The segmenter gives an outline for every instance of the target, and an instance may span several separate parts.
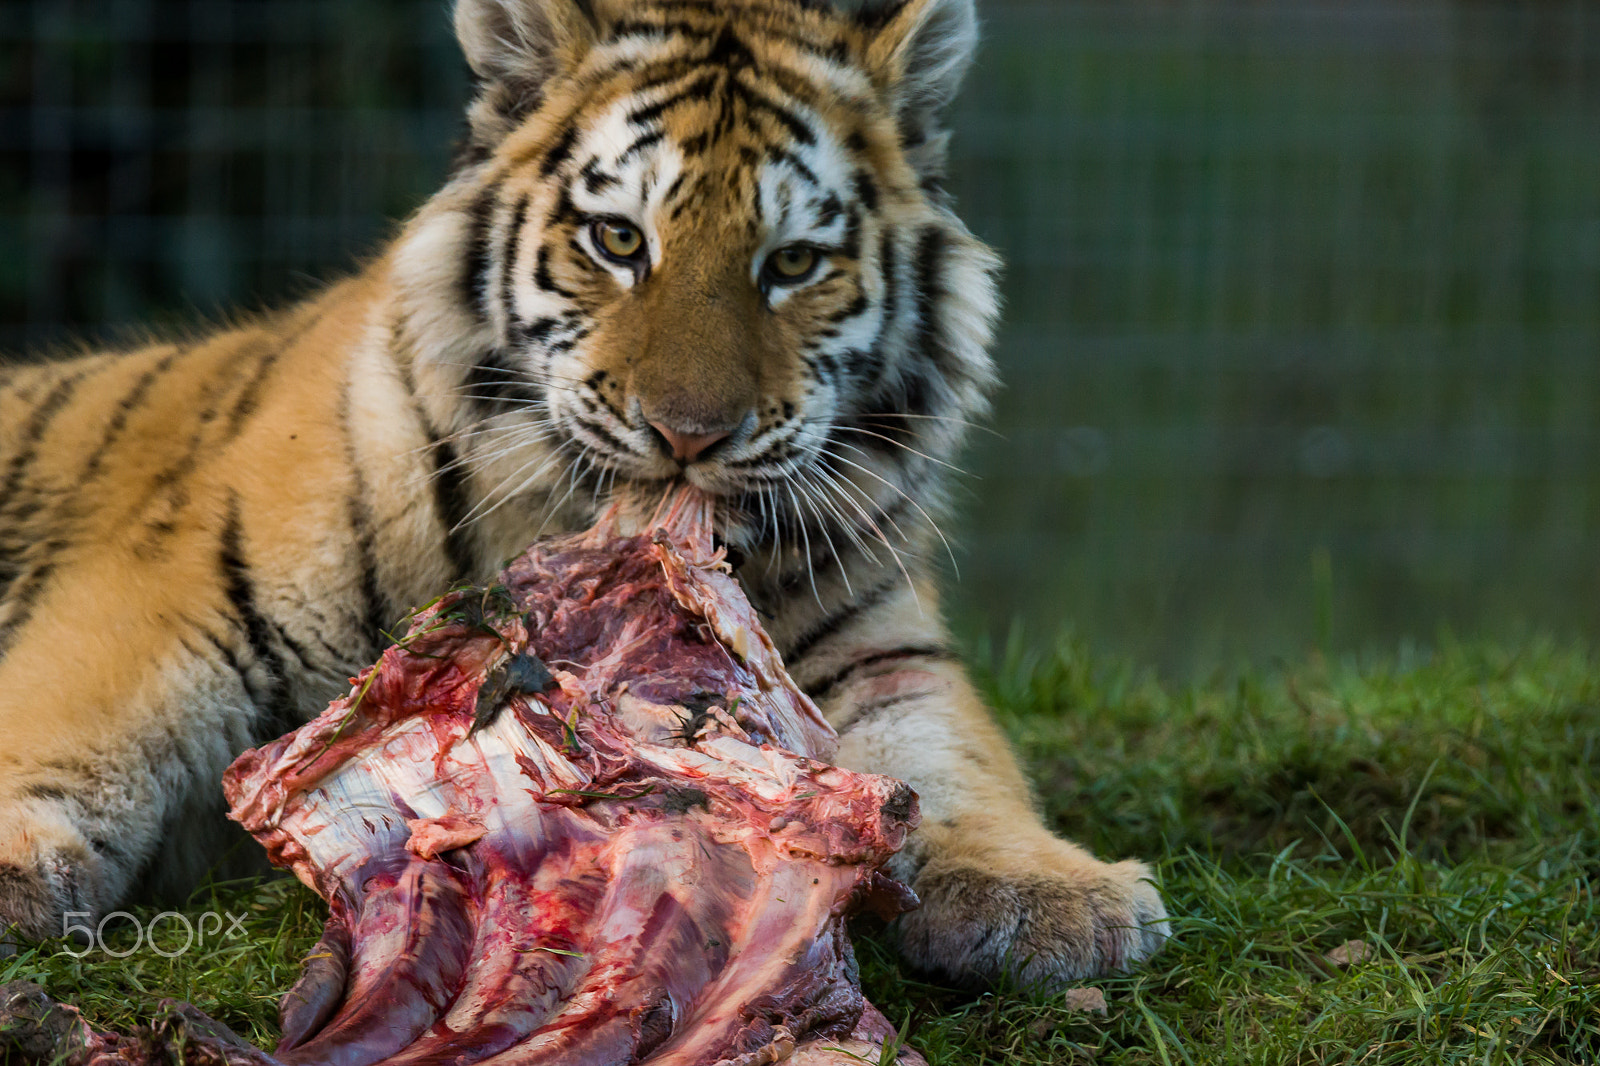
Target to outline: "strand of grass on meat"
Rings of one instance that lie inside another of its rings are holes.
[[[398,640],[386,631],[379,630],[393,645],[415,656],[434,659],[443,658],[414,650],[411,646],[416,640],[457,624],[494,636],[509,647],[509,643],[503,635],[487,623],[487,608],[483,607],[485,617],[475,620],[459,617],[447,612],[437,615],[426,628],[412,631]],[[378,667],[376,663],[367,673],[344,715],[315,758],[321,758],[341,736],[357,712],[376,678]],[[456,587],[443,593],[407,614],[408,621],[436,606],[449,596],[479,590],[479,586],[466,585]],[[509,591],[502,585],[480,587],[485,601],[493,596],[511,601]]]

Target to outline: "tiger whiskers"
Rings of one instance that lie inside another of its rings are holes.
[[[867,529],[889,552],[905,580],[920,615],[922,608],[919,594],[901,552],[895,548],[877,522],[855,497],[851,496],[823,464],[828,457],[824,456],[805,474],[804,483],[811,484],[813,474],[821,478],[820,487],[829,491],[829,496],[825,498],[844,531],[856,543],[857,547],[877,565],[877,557],[860,538],[857,524],[852,522],[839,510],[837,501],[832,499],[834,492],[852,507],[862,519],[861,528]],[[910,546],[911,540],[887,511],[868,495],[867,500],[893,527],[898,536]]]
[[[484,466],[508,455],[549,441],[553,436],[555,423],[553,419],[530,424],[475,426],[470,428],[410,450],[403,454],[410,455],[435,451],[442,442],[466,445],[462,452],[447,462],[439,464],[412,477],[411,484],[431,482],[441,477],[475,466]],[[467,442],[500,434],[509,439],[500,441],[490,450],[486,451]]]
[[[547,504],[541,521],[533,535],[535,539],[543,533],[549,523],[573,495],[576,490],[580,477],[586,477],[588,470],[593,469],[593,461],[589,458],[595,450],[587,444],[580,444],[580,452],[570,460],[566,468],[555,480],[557,487],[565,479],[568,483],[568,489],[554,505]],[[582,475],[577,472],[579,463],[586,463],[585,469]],[[563,450],[568,442],[563,442]]]
[[[465,515],[457,523],[455,529],[459,529],[475,521],[482,521],[519,496],[561,458],[566,442],[561,440],[551,453],[530,459],[500,481]],[[501,491],[510,483],[538,461],[538,467],[511,490],[507,492]],[[498,493],[500,499],[494,500]]]
[[[971,476],[969,472],[948,461],[928,454],[883,434],[855,426],[841,424],[833,427],[841,431],[857,433],[876,438],[901,449],[926,461],[937,464],[958,474],[966,476]]]
[[[821,609],[826,610],[817,588],[808,528],[803,518],[799,516],[799,504],[792,482],[786,482],[784,486],[795,506],[799,529],[802,539],[806,572],[814,598]]]
[[[799,498],[816,520],[819,534],[825,539],[829,554],[839,568],[847,593],[853,597],[854,593],[845,564],[834,542],[830,523],[824,515],[825,501],[815,498],[808,481],[802,477],[792,484],[797,485]],[[802,530],[806,529],[806,525],[802,525]]]
[[[825,446],[822,453],[829,455],[832,459],[858,470],[877,480],[902,497],[912,507],[919,512],[942,542],[949,557],[957,580],[960,576],[959,566],[949,540],[933,517],[911,496],[898,486],[867,466],[845,458]],[[851,449],[866,459],[866,451],[842,441],[833,441],[832,444]]]
[[[921,413],[879,411],[869,415],[861,416],[864,422],[872,422],[882,419],[924,420],[944,422],[966,429],[970,429],[989,434],[999,439],[1006,439],[1004,435],[990,426],[956,416]]]
[[[878,502],[872,495],[839,472],[827,468],[828,461],[835,458],[831,453],[823,452],[818,458],[812,469],[817,474],[821,476],[858,511],[877,537],[893,550],[882,530],[877,526],[875,521],[858,500],[847,491],[851,489],[860,494],[865,503],[871,506],[891,526],[898,537],[908,548],[913,546],[913,541],[888,509]]]

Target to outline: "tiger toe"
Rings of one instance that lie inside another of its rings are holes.
[[[14,823],[0,832],[0,942],[20,940],[36,941],[66,935],[74,918],[81,919],[98,911],[100,902],[95,887],[100,864],[93,848],[71,827],[48,822],[18,825]]]
[[[970,864],[932,860],[914,883],[924,907],[901,918],[900,943],[908,959],[922,968],[962,984],[989,984],[1009,978],[1027,985],[1054,987],[1128,968],[1149,958],[1161,947],[1169,932],[1166,910],[1143,863],[1096,864],[1094,871],[1002,871]]]

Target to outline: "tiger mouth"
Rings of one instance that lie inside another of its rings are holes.
[[[629,482],[653,487],[680,480],[718,496],[757,492],[800,474],[818,459],[819,448],[805,439],[810,435],[804,426],[752,428],[724,436],[689,458],[673,455],[672,447],[658,431],[629,427],[628,441],[617,433],[582,419],[573,419],[566,429],[567,440],[601,472]]]
[[[837,463],[829,447],[830,432],[796,432],[754,454],[740,452],[750,441],[734,441],[691,462],[676,461],[659,448],[649,456],[617,443],[585,440],[580,433],[570,432],[565,442],[575,472],[563,479],[594,498],[597,508],[620,498],[644,509],[677,486],[689,484],[719,499],[716,520],[718,534],[730,544],[750,548],[776,538],[799,537],[801,528],[870,529],[883,518],[883,506],[848,476],[848,464]]]

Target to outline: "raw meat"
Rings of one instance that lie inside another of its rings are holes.
[[[589,533],[542,542],[510,565],[494,588],[456,590],[417,615],[408,634],[316,721],[239,759],[224,778],[232,816],[331,906],[326,931],[282,1005],[283,1041],[269,1058],[192,1011],[174,1007],[162,1033],[133,1038],[94,1033],[69,1014],[59,1039],[95,1062],[148,1062],[154,1049],[181,1039],[188,1061],[364,1066],[375,1063],[751,1066],[788,1060],[796,1066],[877,1062],[892,1028],[861,996],[844,917],[860,906],[891,916],[915,904],[908,890],[877,872],[917,822],[916,796],[902,783],[827,766],[834,732],[792,682],[709,536],[709,502],[687,489],[645,534],[617,537],[611,516]]]

